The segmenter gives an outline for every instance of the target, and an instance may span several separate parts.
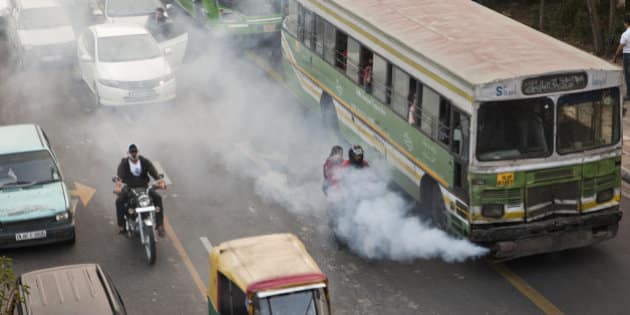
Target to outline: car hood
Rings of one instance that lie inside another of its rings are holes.
[[[0,222],[10,222],[40,218],[41,217],[52,216],[66,210],[67,204],[64,184],[61,182],[55,182],[40,186],[23,189],[9,189],[0,191]]]
[[[40,46],[47,45],[62,44],[75,41],[75,35],[73,30],[71,26],[63,26],[61,27],[57,27],[45,29],[25,30],[20,30],[18,31],[20,42],[24,45]]]
[[[98,68],[98,79],[102,79],[120,81],[135,81],[150,80],[160,78],[170,73],[171,71],[170,67],[164,57],[159,57],[157,58],[125,62],[121,62],[99,63]]]
[[[127,24],[131,24],[138,25],[144,27],[146,26],[149,17],[148,13],[147,15],[133,16],[113,17],[109,17],[108,20],[109,23],[113,23],[120,24],[120,23]]]

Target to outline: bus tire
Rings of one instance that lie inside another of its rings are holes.
[[[338,117],[335,108],[332,97],[328,93],[324,92],[321,97],[320,102],[320,106],[322,117],[323,123],[326,129],[332,131],[336,135],[340,135]]]

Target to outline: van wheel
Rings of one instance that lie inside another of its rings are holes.
[[[320,100],[320,107],[322,115],[323,122],[326,129],[332,131],[335,135],[339,136],[340,134],[338,117],[335,108],[332,97],[328,93],[324,92]]]

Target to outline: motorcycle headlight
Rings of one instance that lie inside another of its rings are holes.
[[[142,207],[146,207],[150,205],[150,198],[148,197],[144,197],[139,199],[139,206]]]
[[[99,79],[98,82],[106,86],[113,87],[117,87],[119,86],[119,82],[114,80]]]
[[[162,85],[163,85],[174,79],[174,77],[173,73],[170,73],[161,78],[159,84]]]
[[[62,213],[56,215],[56,221],[60,223],[69,221],[70,217],[70,215],[68,211],[66,211]]]

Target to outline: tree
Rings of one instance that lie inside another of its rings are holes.
[[[597,11],[599,0],[586,0],[586,2],[590,19],[593,38],[593,43],[596,54],[601,54],[603,50],[603,44],[602,33],[600,23],[600,18],[598,14],[598,9]]]
[[[8,315],[11,310],[20,303],[24,301],[24,295],[29,295],[29,290],[28,286],[17,284],[16,277],[13,271],[12,259],[0,255],[0,315]]]

